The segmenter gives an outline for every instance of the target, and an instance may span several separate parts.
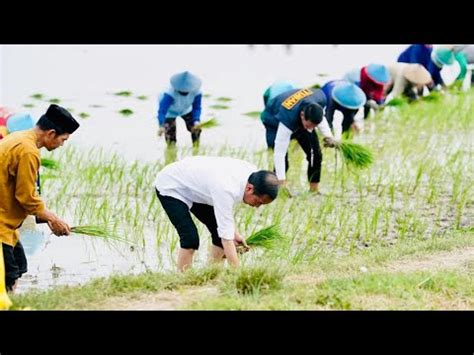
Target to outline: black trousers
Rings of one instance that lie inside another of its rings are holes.
[[[176,143],[176,117],[172,118],[166,118],[164,125],[165,135],[165,139],[167,143]],[[181,117],[185,120],[187,130],[191,133],[192,142],[196,145],[199,141],[201,130],[191,130],[194,125],[192,115],[192,113],[189,113]]]
[[[16,280],[20,278],[23,274],[27,272],[27,261],[25,253],[22,245],[19,240],[14,247],[1,242],[2,246],[5,269],[5,282],[7,291],[11,291],[14,284]]]
[[[157,189],[156,194],[171,222],[176,229],[179,235],[181,248],[186,249],[192,249],[197,250],[199,247],[199,237],[197,229],[192,219],[190,212],[200,221],[205,225],[211,234],[213,245],[223,248],[222,242],[217,230],[217,223],[214,212],[213,206],[204,204],[194,203],[191,209],[183,202],[173,197],[161,195]]]
[[[315,130],[309,132],[303,128],[299,128],[291,135],[291,139],[296,139],[306,155],[306,159],[308,163],[307,173],[308,181],[312,183],[319,183],[321,176],[322,154],[317,134]],[[264,123],[266,131],[266,138],[268,149],[274,149],[276,135],[277,133],[277,127],[271,126]],[[289,170],[288,152],[285,156],[285,171]]]

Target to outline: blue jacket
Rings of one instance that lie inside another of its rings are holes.
[[[332,92],[334,88],[337,84],[339,80],[332,80],[325,84],[321,89],[325,95],[327,100],[327,104],[326,108],[325,113],[328,123],[331,128],[333,127],[333,117],[336,110],[340,111],[343,115],[344,122],[348,120],[352,121],[358,110],[349,109],[342,106],[338,103],[332,98]]]
[[[323,92],[319,89],[309,89],[295,89],[287,91],[270,100],[264,110],[261,117],[263,123],[268,126],[277,127],[280,122],[294,132],[301,126],[300,113],[306,105],[315,103],[324,108],[326,105],[326,98]]]
[[[397,61],[407,63],[418,63],[423,65],[427,70],[429,64],[431,61],[431,55],[433,48],[431,47],[427,47],[422,44],[416,44],[410,46],[400,54]]]
[[[430,73],[432,77],[435,86],[436,85],[444,85],[444,81],[442,80],[441,73],[441,68],[440,68],[432,61],[431,60],[427,68],[427,69]]]
[[[202,95],[201,91],[195,92],[191,92],[185,96],[181,95],[172,88],[170,88],[160,95],[157,116],[159,124],[161,127],[167,118],[174,118],[185,115],[192,112],[193,122],[200,122],[201,111]]]

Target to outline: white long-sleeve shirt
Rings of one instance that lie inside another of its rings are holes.
[[[293,132],[290,129],[280,122],[278,126],[275,140],[274,155],[274,159],[275,171],[277,176],[279,180],[286,180],[285,163],[285,157],[291,140],[291,136]],[[324,137],[329,137],[333,138],[329,125],[325,117],[324,116],[322,122],[316,127]]]
[[[333,117],[333,129],[334,139],[337,141],[341,141],[342,137],[342,124],[344,117],[342,112],[338,110],[335,110]],[[354,121],[358,126],[361,130],[364,126],[363,107],[354,115]]]
[[[233,208],[236,202],[243,202],[244,191],[250,175],[258,170],[256,166],[248,162],[237,159],[225,157],[193,156],[169,165],[159,172],[155,180],[154,185],[161,195],[175,198],[183,202],[191,209],[193,202],[213,206],[218,228],[219,237],[228,240],[234,240],[235,227],[233,215]]]

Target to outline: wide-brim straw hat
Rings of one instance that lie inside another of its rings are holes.
[[[420,64],[407,64],[405,68],[404,68],[402,72],[404,77],[409,81],[415,84],[420,85],[426,85],[432,81],[432,78],[429,72]]]

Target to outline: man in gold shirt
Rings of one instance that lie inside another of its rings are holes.
[[[59,106],[52,104],[39,120],[33,129],[12,133],[0,141],[0,241],[2,245],[5,268],[5,280],[8,291],[14,291],[19,277],[27,271],[27,263],[25,254],[19,239],[18,229],[29,214],[33,215],[42,220],[46,221],[54,234],[58,236],[69,235],[70,227],[66,222],[47,209],[36,191],[36,181],[40,165],[40,148],[45,148],[49,151],[59,148],[80,125],[67,110]]]

